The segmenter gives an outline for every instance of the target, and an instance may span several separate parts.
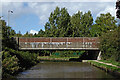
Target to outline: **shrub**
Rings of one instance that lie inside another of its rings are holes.
[[[38,54],[34,53],[25,52],[21,51],[17,51],[9,48],[5,48],[5,52],[9,52],[9,55],[14,56],[15,56],[19,59],[18,63],[19,61],[19,66],[23,68],[27,68],[32,66],[36,64],[38,60],[37,59]],[[3,60],[6,55],[4,53]]]
[[[2,67],[3,75],[6,73],[12,75],[14,74],[20,69],[18,61],[19,61],[17,57],[15,55],[13,56],[10,55],[9,52],[5,52],[4,50],[3,55],[4,53],[4,58],[2,62]]]
[[[109,60],[120,61],[120,27],[117,28],[117,29],[111,32],[112,31],[108,31],[108,32],[103,34],[100,38],[100,48],[102,52],[102,59],[107,60]]]

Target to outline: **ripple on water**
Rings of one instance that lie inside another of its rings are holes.
[[[112,76],[108,74],[107,74],[103,71],[97,68],[92,66],[87,63],[73,63],[65,62],[67,63],[62,62],[56,63],[58,62],[51,62],[47,63],[46,62],[42,63],[41,65],[41,63],[33,67],[29,70],[22,72],[19,76],[19,78],[112,78]]]

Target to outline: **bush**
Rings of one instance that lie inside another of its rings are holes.
[[[36,64],[38,62],[37,58],[38,54],[34,53],[25,52],[21,51],[17,51],[12,49],[6,48],[5,51],[9,51],[11,53],[9,54],[13,56],[16,55],[16,56],[19,60],[20,65],[19,66],[27,68],[32,66]],[[27,64],[26,65],[26,63],[27,63]]]
[[[18,61],[19,61],[17,57],[15,55],[13,56],[10,55],[9,52],[5,52],[4,50],[3,55],[4,53],[4,58],[2,62],[2,67],[3,75],[6,73],[12,75],[14,74],[20,69]]]
[[[19,72],[19,71],[23,71],[23,69],[26,69],[36,64],[38,60],[37,61],[37,57],[38,55],[34,53],[25,52],[21,51],[17,51],[9,48],[5,48],[3,52],[2,53],[3,63],[2,61],[3,68],[2,66],[3,72],[3,76],[6,76],[6,74],[9,75],[13,75]]]
[[[120,61],[120,27],[117,27],[119,28],[113,31],[108,31],[108,32],[103,34],[100,38],[100,48],[102,52],[102,59],[107,60]]]

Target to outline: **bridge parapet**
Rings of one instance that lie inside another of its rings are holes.
[[[99,42],[100,44],[99,39],[98,37],[54,37],[56,38],[52,37],[32,37],[34,38],[28,37],[18,37],[20,38],[16,38],[16,42],[17,41],[19,45],[19,49],[22,50],[42,50],[46,49],[51,50],[57,49],[64,50],[68,50],[66,49],[71,50],[99,50]]]

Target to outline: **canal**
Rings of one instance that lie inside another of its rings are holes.
[[[19,79],[20,78],[116,78],[114,77],[100,69],[93,66],[87,63],[77,62],[43,62],[45,61],[42,62],[31,68],[30,69],[23,72],[19,74],[18,74],[17,78]]]

